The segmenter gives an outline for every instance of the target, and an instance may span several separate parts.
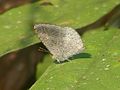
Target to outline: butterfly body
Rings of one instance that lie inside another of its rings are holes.
[[[83,51],[84,48],[83,45],[82,41],[78,33],[73,29],[69,27],[62,27],[54,25],[46,24],[37,24],[39,25],[35,25],[34,28],[35,29],[37,34],[38,34],[38,36],[42,42],[47,48],[53,56],[53,58],[57,60],[58,62],[67,60],[74,55],[78,54]]]

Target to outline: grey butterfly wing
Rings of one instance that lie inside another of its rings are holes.
[[[62,61],[66,60],[70,57],[71,57],[76,54],[80,53],[84,48],[83,49],[83,44],[81,39],[79,35],[74,29],[67,27],[62,28],[62,27],[54,25],[44,24],[39,24],[34,27],[35,28],[39,38],[40,38],[44,45],[46,46],[53,56],[53,58],[57,60],[58,61]]]
[[[65,37],[63,38],[64,44],[63,43],[61,50],[63,48],[62,52],[63,50],[64,53],[63,54],[65,59],[68,59],[69,57],[73,57],[72,56],[77,54],[83,51],[84,48],[83,45],[81,38],[77,32],[73,29],[69,27],[65,27],[63,31],[65,33]]]

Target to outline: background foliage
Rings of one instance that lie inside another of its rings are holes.
[[[39,64],[37,68],[37,79],[36,83],[32,86],[30,90],[119,90],[120,88],[120,84],[119,86],[120,80],[120,61],[119,63],[120,55],[120,31],[118,27],[119,22],[115,25],[114,25],[110,23],[110,27],[105,31],[105,27],[103,26],[94,30],[86,32],[82,37],[85,47],[86,48],[84,52],[80,54],[73,57],[71,62],[61,63],[63,64],[57,64],[53,63],[52,57],[48,55],[47,54],[43,60],[44,62]],[[67,26],[71,27],[75,29],[88,25],[94,22],[103,16],[108,13],[116,6],[120,4],[120,0],[91,0],[87,1],[83,0],[51,0],[52,5],[41,5],[42,1],[37,1],[39,2],[29,4],[16,8],[10,10],[1,15],[0,16],[0,42],[1,40],[0,47],[0,56],[2,56],[12,51],[13,51],[24,48],[31,45],[38,43],[39,41],[35,34],[34,35],[33,25],[36,23],[48,23],[55,24],[63,26]],[[118,19],[119,19],[120,14],[114,19],[116,19],[113,23]],[[119,10],[117,13],[120,13]],[[111,19],[110,22],[112,22]]]

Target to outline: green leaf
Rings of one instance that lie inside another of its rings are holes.
[[[120,69],[120,65],[119,61],[120,57],[120,34],[120,30],[119,30],[112,28],[108,31],[102,31],[105,29],[103,28],[100,29],[95,31],[89,32],[85,34],[83,39],[84,39],[85,46],[86,48],[85,53],[87,53],[91,54],[91,58],[81,58],[75,59],[70,62],[61,64],[52,64],[47,70],[32,87],[31,90],[68,90],[119,90],[120,88],[120,84],[119,86],[120,80],[120,72],[119,74]]]
[[[83,0],[77,0],[73,1],[67,0],[62,1],[60,0],[51,0],[51,3],[53,3],[53,6],[40,6],[40,0],[39,2],[21,6],[22,7],[14,8],[4,13],[5,14],[0,15],[0,56],[2,56],[7,53],[26,47],[39,42],[38,38],[37,38],[31,25],[31,24],[38,23],[51,23],[65,26],[69,26],[75,28],[81,27],[91,23],[92,22],[93,22],[99,18],[110,10],[117,4],[119,4],[119,0],[112,0],[106,1],[98,0],[100,1],[94,0],[90,0],[86,2]]]
[[[37,72],[36,77],[37,79],[44,73],[51,63],[53,63],[53,61],[51,57],[49,56],[51,55],[47,55],[47,57],[46,55],[43,62],[38,64],[37,67],[37,69],[40,69],[38,70],[37,71],[36,74]]]
[[[31,18],[32,18],[31,11],[30,12],[31,8],[31,5],[24,5],[24,6],[12,9],[1,15],[0,16],[0,56],[1,56],[9,52],[14,51],[18,49],[24,48],[30,45],[37,43],[39,41],[35,34],[34,35],[34,30],[32,28],[31,23],[33,22]]]
[[[63,0],[65,1],[59,0],[51,0],[51,4],[52,2],[54,6],[40,6],[40,3],[35,3],[34,9],[36,10],[36,13],[34,17],[36,23],[49,23],[56,24],[60,25],[73,27],[75,28],[79,28],[83,26],[87,25],[95,21],[110,11],[114,7],[118,4],[120,3],[120,1],[118,0],[109,0],[105,1],[101,0],[97,1],[99,0],[90,0],[86,2],[87,1],[82,0],[78,1],[80,0],[69,1],[71,0]]]
[[[70,62],[66,63],[58,64],[53,63],[45,72],[33,86],[30,90],[44,90],[48,89],[53,90],[72,90],[70,89],[79,90],[119,90],[120,88],[120,75],[119,71],[120,65],[119,61],[120,51],[120,38],[120,31],[115,28],[111,28],[107,31],[103,31],[104,29],[105,28],[100,28],[100,29],[86,33],[83,37],[84,44],[86,48],[84,52],[84,53],[79,55]],[[120,3],[120,1],[118,0],[105,0],[107,1],[99,0],[91,0],[87,1],[83,0],[51,0],[51,2],[55,5],[53,6],[40,6],[39,2],[37,3],[26,5],[16,8],[13,9],[5,13],[0,16],[0,50],[0,56],[12,51],[23,48],[36,43],[40,41],[38,39],[35,34],[34,36],[34,31],[32,30],[31,23],[49,23],[61,25],[65,26],[69,26],[75,28],[81,27],[91,23],[95,21],[107,13],[115,6]],[[83,55],[86,56],[88,54],[92,55],[90,59],[90,57],[78,58]]]
[[[115,27],[110,27],[108,31],[104,31],[104,27],[101,27],[101,28],[90,31],[84,34],[82,38],[86,49],[85,49],[84,53],[78,55],[74,57],[73,56],[73,61],[60,64],[56,64],[54,63],[48,67],[48,68],[45,72],[37,81],[31,88],[30,90],[120,90],[120,84],[119,86],[120,80],[120,61],[119,63],[120,57],[120,30]],[[57,0],[53,0],[54,4],[58,6],[54,7],[50,7],[50,6],[41,8],[38,13],[42,13],[40,14],[36,14],[36,17],[41,17],[40,19],[36,18],[36,22],[43,22],[56,23],[60,25],[66,25],[71,26],[75,28],[81,27],[91,23],[95,21],[106,13],[110,11],[116,4],[120,3],[120,1],[118,0],[111,0],[107,1],[99,0],[91,0],[87,1],[83,0],[75,0],[77,1],[67,0],[61,1]],[[91,55],[91,57],[87,57],[86,55]],[[86,57],[83,58],[82,57],[82,56],[86,56]]]

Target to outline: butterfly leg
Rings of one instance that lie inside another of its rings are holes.
[[[60,60],[57,59],[57,62],[60,63],[61,63]]]
[[[39,47],[38,51],[49,53],[50,52],[46,49],[41,47]]]

